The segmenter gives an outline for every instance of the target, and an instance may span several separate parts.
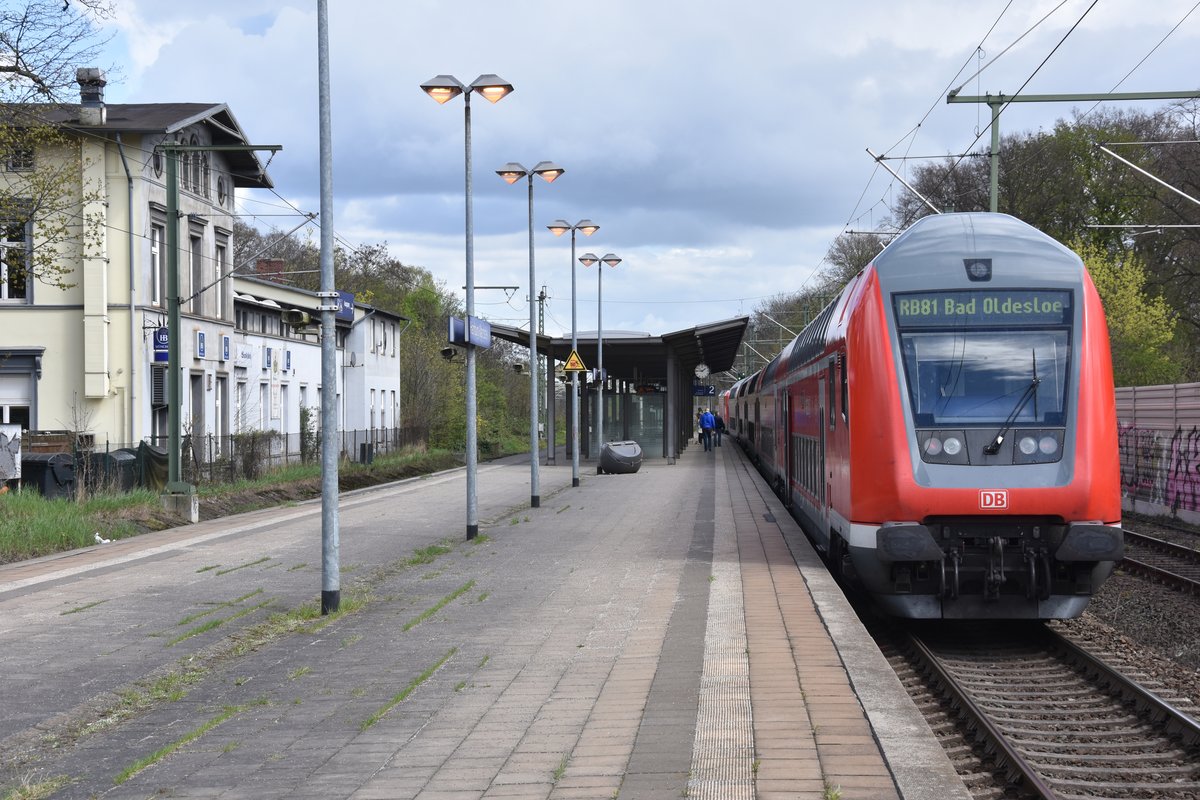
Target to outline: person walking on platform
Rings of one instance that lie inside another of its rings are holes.
[[[712,435],[715,425],[715,419],[713,414],[706,408],[702,413],[700,419],[701,434],[704,447],[704,451],[709,452],[712,450]]]
[[[722,436],[726,429],[726,426],[724,421],[719,413],[714,415],[715,419],[714,429],[715,437],[715,446],[720,448],[722,441]]]

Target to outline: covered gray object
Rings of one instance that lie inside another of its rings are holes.
[[[598,473],[602,474],[607,473],[617,474],[626,473],[637,473],[643,461],[641,446],[635,441],[620,441],[618,442],[606,442],[601,450]]]

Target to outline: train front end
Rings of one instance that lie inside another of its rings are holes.
[[[860,580],[890,614],[918,618],[1069,618],[1078,616],[1123,555],[1115,408],[1107,329],[1098,295],[1077,255],[1012,216],[993,214],[953,214],[923,219],[886,249],[873,264],[876,286],[848,329],[850,353],[871,351],[883,368],[855,384],[859,411],[881,404],[880,413],[857,413],[851,431],[853,478],[853,491],[848,555]]]

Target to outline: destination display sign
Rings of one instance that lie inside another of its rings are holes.
[[[893,298],[897,325],[902,328],[923,327],[1028,326],[1069,324],[1072,318],[1071,292],[1064,290],[1004,290],[1000,289],[925,292],[896,294]]]

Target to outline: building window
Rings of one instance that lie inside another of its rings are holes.
[[[201,153],[201,176],[199,193],[206,198],[210,197],[211,172],[210,168],[209,157],[207,153]]]
[[[193,235],[190,237],[191,281],[190,291],[191,295],[190,311],[195,314],[202,314],[202,290],[204,285],[203,274],[202,241],[200,236]]]
[[[189,181],[191,157],[191,152],[186,151],[178,153],[178,181],[180,190],[189,190]]]
[[[225,241],[218,241],[215,250],[215,263],[217,287],[217,307],[216,316],[220,319],[226,319],[228,312],[228,292],[231,282],[226,276],[227,268],[227,246]]]
[[[31,240],[30,234],[31,221],[12,221],[0,223],[0,301],[10,301],[16,303],[26,303],[30,300],[28,267],[30,258],[29,247]]]
[[[164,249],[165,245],[165,225],[152,224],[150,234],[150,269],[152,277],[152,303],[156,306],[166,306],[166,270]]]
[[[29,172],[35,169],[34,152],[32,146],[15,144],[5,153],[4,162],[4,170],[11,172]]]

